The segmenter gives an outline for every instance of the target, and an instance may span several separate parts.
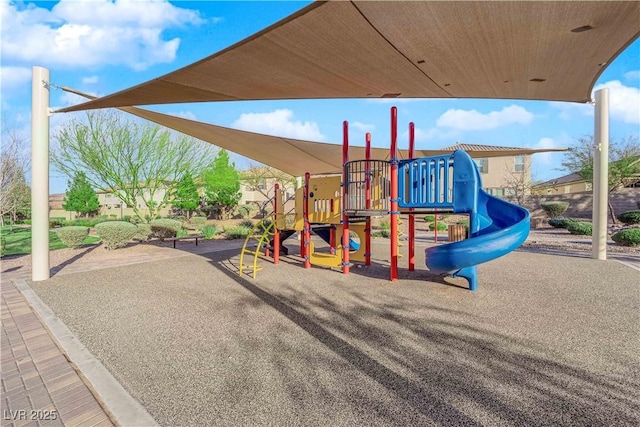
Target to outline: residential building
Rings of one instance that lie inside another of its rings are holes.
[[[530,190],[531,176],[531,154],[523,155],[518,153],[523,149],[516,147],[509,147],[474,144],[457,143],[440,149],[453,151],[459,149],[465,150],[473,157],[477,164],[481,175],[482,183],[483,188],[489,193],[496,196],[513,196],[520,193],[529,194]],[[514,156],[494,157],[482,157],[483,152],[488,153],[494,151],[514,151]]]

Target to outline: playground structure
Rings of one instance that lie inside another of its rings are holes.
[[[305,173],[304,185],[295,192],[295,209],[291,212],[283,213],[283,194],[276,184],[273,200],[273,214],[259,222],[246,239],[240,258],[239,273],[251,268],[254,279],[259,268],[257,261],[264,247],[266,256],[273,252],[274,265],[278,263],[281,252],[287,253],[287,248],[282,245],[283,241],[296,233],[300,233],[300,252],[306,269],[315,264],[330,267],[341,267],[344,274],[348,274],[352,260],[371,264],[371,216],[390,215],[390,280],[395,281],[398,277],[400,215],[408,214],[408,267],[411,272],[415,269],[415,214],[448,213],[469,215],[469,239],[432,247],[426,249],[426,264],[431,272],[465,278],[471,291],[478,290],[477,265],[494,259],[513,251],[527,239],[530,226],[529,212],[524,208],[488,194],[481,187],[481,177],[475,161],[462,149],[446,155],[414,158],[414,124],[409,125],[409,159],[399,160],[397,156],[397,108],[391,107],[391,144],[389,160],[374,160],[370,159],[371,135],[366,133],[365,160],[349,160],[348,122],[343,123],[343,174],[311,176]],[[312,232],[329,243],[329,253],[317,252],[311,238]],[[245,265],[245,255],[253,255],[253,265]],[[254,249],[249,246],[252,240],[257,241]]]

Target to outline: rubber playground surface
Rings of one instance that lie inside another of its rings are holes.
[[[406,260],[400,261],[400,281],[388,282],[388,269],[381,260],[388,252],[387,241],[374,241],[374,259],[381,264],[367,268],[353,267],[349,276],[322,267],[305,270],[297,257],[283,257],[279,266],[260,261],[263,268],[255,280],[237,275],[238,249],[198,254],[177,251],[177,257],[61,275],[30,286],[160,425],[640,425],[640,299],[638,270],[616,262],[517,251],[478,267],[479,290],[468,292],[464,279],[445,279],[429,274],[424,267],[424,245],[418,245],[417,272],[406,272]]]

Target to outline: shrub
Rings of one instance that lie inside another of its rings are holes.
[[[49,219],[49,227],[51,228],[55,228],[60,227],[64,225],[66,221],[64,217],[52,217],[50,218]]]
[[[126,246],[127,243],[135,236],[139,229],[135,225],[128,222],[120,221],[108,221],[97,224],[95,228],[96,233],[99,235],[106,249],[110,250]]]
[[[381,229],[379,230],[373,231],[372,234],[373,237],[378,237],[389,238],[390,236],[390,230],[388,229]]]
[[[387,220],[381,220],[379,224],[379,228],[382,230],[390,230],[391,227],[389,226],[391,225],[389,221]]]
[[[135,236],[134,234],[133,239],[141,241],[141,242],[145,242],[149,240],[153,233],[149,224],[148,224],[141,223],[136,225],[137,230]]]
[[[175,237],[185,237],[189,234],[187,230],[183,228],[182,228],[178,230]]]
[[[130,215],[124,215],[122,219],[123,221],[127,222],[131,222],[132,216]]]
[[[632,210],[623,213],[617,216],[617,219],[621,221],[622,223],[627,224],[636,224],[640,223],[640,210]]]
[[[6,239],[4,236],[0,236],[0,257],[4,257],[6,253]]]
[[[456,222],[456,225],[463,225],[467,227],[468,229],[469,225],[469,221],[467,220],[461,220]]]
[[[56,230],[57,235],[65,246],[75,249],[80,247],[82,243],[89,233],[89,228],[82,226],[66,226],[68,227],[63,227]]]
[[[244,219],[246,220],[242,220],[239,224],[240,227],[253,228],[254,226],[253,221],[252,221],[248,219]]]
[[[630,228],[623,230],[619,231],[611,236],[612,240],[618,244],[625,246],[630,246],[634,247],[636,246],[640,246],[640,228]]]
[[[244,206],[240,206],[237,210],[238,214],[243,218],[248,218],[251,212],[251,206],[249,205],[242,205]]]
[[[548,221],[549,225],[550,225],[555,228],[568,228],[569,225],[573,223],[578,222],[577,221],[571,218],[566,217],[562,216],[556,216],[558,217],[550,218]]]
[[[202,216],[195,216],[190,219],[190,223],[195,229],[200,230],[206,225],[207,218]]]
[[[447,225],[442,222],[438,222],[437,225],[438,232],[439,231],[443,231],[447,230]],[[435,223],[431,223],[430,225],[429,223],[429,230],[432,231],[436,229],[436,227]]]
[[[178,231],[182,229],[182,225],[180,221],[175,220],[171,219],[157,219],[150,222],[150,226],[153,233],[157,237],[162,241],[166,238],[176,237]]]
[[[203,235],[205,239],[212,239],[218,234],[218,230],[216,226],[214,225],[204,225],[200,231],[202,235]]]
[[[542,202],[541,207],[545,212],[549,218],[553,218],[558,216],[562,214],[567,210],[569,206],[569,202],[555,201],[548,202]]]
[[[576,222],[570,223],[567,229],[571,234],[578,235],[592,235],[592,223],[588,222]]]
[[[424,220],[426,222],[433,222],[435,219],[435,215],[434,215],[428,214],[430,215],[425,215]]]
[[[224,227],[223,229],[226,235],[228,240],[244,238],[251,232],[251,228],[239,225],[239,226],[228,227]]]

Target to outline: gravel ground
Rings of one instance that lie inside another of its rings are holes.
[[[86,273],[61,275],[30,285],[136,399],[163,425],[492,425],[607,426],[640,424],[640,304],[638,272],[620,263],[534,253],[525,248],[479,267],[479,292],[467,292],[465,280],[436,277],[419,267],[413,274],[401,268],[401,281],[390,283],[383,258],[388,252],[388,242],[374,241],[375,267],[353,269],[349,277],[321,267],[306,272],[295,257],[284,258],[278,267],[263,261],[256,281],[237,276],[238,251],[184,256]],[[545,245],[579,245],[566,238],[559,242],[547,235]],[[417,266],[425,265],[420,245]]]

